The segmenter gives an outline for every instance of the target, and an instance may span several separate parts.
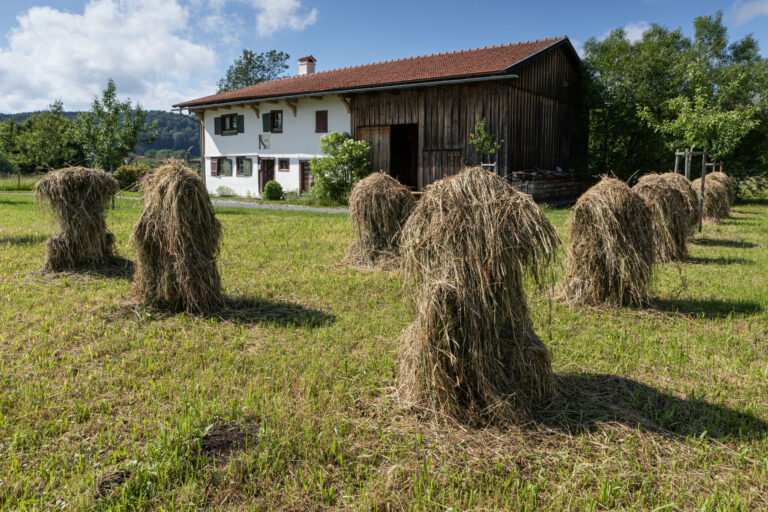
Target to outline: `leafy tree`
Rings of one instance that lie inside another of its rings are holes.
[[[130,100],[118,101],[114,80],[109,79],[107,86],[103,92],[101,98],[95,97],[92,104],[91,111],[83,113],[76,119],[73,132],[75,138],[89,154],[93,156],[95,166],[111,171],[118,167],[126,157],[134,151],[137,143],[141,141],[151,143],[154,139],[154,131],[157,126],[156,121],[150,125],[145,124],[146,113],[138,103],[134,110]]]
[[[16,137],[15,143],[14,160],[22,172],[29,173],[49,170],[84,163],[85,155],[82,147],[73,139],[72,122],[64,116],[62,101],[57,101],[50,105],[48,110],[32,116],[26,119]]]
[[[484,118],[480,121],[476,122],[473,133],[470,133],[470,138],[469,143],[479,152],[487,158],[496,153],[500,150],[504,140],[497,143],[494,136],[487,131],[486,122],[486,118]]]
[[[310,161],[310,169],[313,174],[315,182],[313,193],[320,202],[330,204],[346,204],[354,183],[370,174],[372,170],[369,158],[371,147],[368,142],[353,140],[348,133],[331,132],[320,138],[321,150],[326,156],[320,159],[314,159]]]
[[[282,51],[270,50],[266,52],[256,53],[247,49],[243,49],[242,55],[230,66],[224,77],[217,82],[219,93],[248,86],[282,77],[288,68],[287,62],[290,56]]]

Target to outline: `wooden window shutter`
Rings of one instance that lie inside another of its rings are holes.
[[[214,118],[214,129],[215,135],[220,135],[222,126],[221,125],[221,118],[220,116]]]
[[[237,118],[237,132],[240,133],[244,133],[244,115],[238,115]]]
[[[316,113],[316,133],[326,133],[328,130],[328,110],[317,110]]]
[[[262,113],[263,127],[263,132],[267,133],[272,131],[271,130],[271,113],[264,113],[263,115]]]
[[[217,176],[218,174],[218,158],[212,158],[211,161],[211,176]]]

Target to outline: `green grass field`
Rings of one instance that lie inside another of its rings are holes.
[[[654,284],[656,307],[644,309],[571,309],[532,290],[531,308],[537,331],[551,350],[561,392],[560,399],[533,424],[505,429],[478,429],[424,419],[399,405],[396,395],[398,335],[414,318],[414,305],[397,274],[361,272],[338,266],[352,237],[347,215],[219,208],[224,234],[220,268],[227,295],[248,304],[248,309],[216,318],[154,314],[132,308],[126,299],[131,283],[124,275],[46,276],[31,273],[43,264],[45,240],[55,227],[26,196],[0,195],[0,509],[5,510],[536,510],[766,510],[768,500],[768,199],[736,204],[734,218],[703,229],[689,262],[660,267]],[[107,219],[123,256],[133,258],[127,237],[142,208],[138,201],[120,200]],[[547,210],[565,242],[568,210]],[[227,439],[221,424],[241,427]]]

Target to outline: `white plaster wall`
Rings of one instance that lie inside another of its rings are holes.
[[[350,116],[339,96],[331,95],[320,98],[302,98],[297,100],[295,117],[291,108],[284,101],[256,103],[261,114],[273,110],[283,110],[283,133],[269,133],[270,149],[259,149],[259,135],[263,134],[263,122],[249,105],[205,111],[205,169],[207,190],[214,195],[220,186],[230,187],[237,195],[258,197],[258,158],[275,158],[275,180],[282,185],[284,191],[298,191],[300,186],[299,161],[323,156],[320,147],[320,138],[326,133],[315,133],[315,111],[328,110],[328,131],[351,132]],[[223,136],[214,134],[214,117],[233,113],[244,115],[244,133]],[[233,161],[233,177],[211,176],[211,157],[226,157]],[[237,177],[235,165],[237,156],[253,158],[253,175],[249,177]],[[278,171],[278,161],[281,157],[290,159],[290,170],[286,172]]]

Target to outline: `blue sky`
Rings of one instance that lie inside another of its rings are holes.
[[[216,81],[245,47],[258,51],[275,48],[291,54],[291,74],[296,72],[296,58],[311,53],[318,59],[317,70],[323,70],[396,58],[563,35],[568,35],[577,47],[591,37],[602,37],[616,27],[626,27],[631,37],[639,37],[650,22],[680,28],[690,34],[694,16],[723,11],[732,41],[751,33],[759,40],[763,54],[768,56],[768,0],[738,0],[538,1],[430,1],[348,2],[315,0],[0,0],[0,113],[42,109],[58,97],[68,109],[85,109],[110,76],[116,80],[119,93],[139,101],[147,108],[169,109],[172,103],[214,93]]]

